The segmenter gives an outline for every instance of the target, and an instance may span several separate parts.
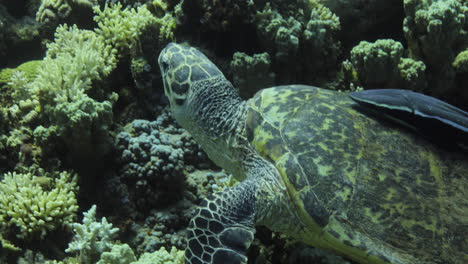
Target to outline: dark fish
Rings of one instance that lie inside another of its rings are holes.
[[[433,140],[444,145],[449,146],[454,144],[464,149],[468,149],[468,113],[454,106],[430,96],[406,90],[396,89],[375,89],[350,93],[351,98],[365,108],[374,110],[378,112],[379,117],[382,113],[385,118],[390,119],[404,125]]]

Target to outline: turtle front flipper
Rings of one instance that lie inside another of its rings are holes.
[[[468,113],[454,106],[430,96],[406,90],[394,89],[374,89],[350,93],[350,97],[362,106],[366,108],[378,111],[378,114],[404,125],[416,131],[423,136],[428,137],[434,142],[439,143],[448,147],[457,146],[463,149],[468,149],[466,142],[468,142]]]
[[[187,242],[187,248],[185,253],[186,263],[191,264],[236,264],[247,263],[246,252],[254,238],[255,228],[254,229],[255,207],[255,189],[256,184],[252,181],[245,181],[240,183],[236,186],[215,194],[201,203],[201,207],[197,210],[196,214],[190,223]]]

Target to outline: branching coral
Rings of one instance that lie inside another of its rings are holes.
[[[120,245],[113,245],[111,252],[105,252],[101,255],[101,259],[96,264],[184,264],[184,251],[177,249],[173,246],[169,252],[163,247],[156,251],[151,253],[145,253],[137,260],[131,248],[126,244]]]
[[[405,0],[404,5],[406,16],[404,23],[404,31],[408,44],[411,57],[423,60],[427,66],[430,73],[431,91],[433,95],[440,96],[448,94],[456,94],[456,87],[454,83],[454,77],[455,73],[451,65],[456,55],[467,47],[468,43],[468,7],[464,5],[458,0]]]
[[[336,37],[337,32],[340,30],[340,23],[338,17],[333,14],[330,10],[316,0],[311,0],[302,2],[298,5],[300,10],[292,13],[276,8],[277,2],[267,3],[263,9],[257,12],[255,19],[259,36],[262,44],[269,53],[274,55],[272,57],[275,73],[279,76],[278,79],[285,83],[298,82],[312,83],[324,82],[336,72],[338,68],[338,56],[340,53],[340,44]],[[325,76],[323,79],[318,76]]]
[[[351,50],[350,59],[343,63],[344,69],[348,79],[356,85],[361,86],[367,89],[372,88],[393,88],[397,87],[421,91],[425,86],[425,66],[422,62],[407,58],[403,58],[404,50],[403,45],[396,41],[389,39],[382,39],[372,43],[365,41],[361,42]]]
[[[168,251],[163,247],[159,249],[159,250],[152,253],[146,253],[141,256],[136,262],[132,262],[131,264],[183,264],[184,262],[184,251],[176,249],[175,247],[172,247],[170,251]]]
[[[108,223],[107,219],[103,217],[100,222],[96,221],[96,205],[93,205],[88,211],[83,213],[84,218],[83,219],[82,224],[76,223],[73,224],[73,230],[75,234],[73,241],[69,243],[68,248],[64,251],[69,252],[79,252],[80,263],[86,264],[95,262],[103,252],[110,250],[114,244],[113,240],[119,229],[113,227],[112,223]]]
[[[112,105],[116,99],[116,95],[102,90],[92,90],[93,82],[100,80],[108,75],[116,65],[115,50],[105,44],[103,38],[92,31],[79,29],[75,26],[69,27],[65,25],[57,28],[54,42],[48,45],[48,53],[45,57],[34,81],[24,87],[16,87],[23,90],[16,99],[20,108],[23,112],[23,122],[32,125],[33,129],[49,130],[51,136],[57,131],[59,136],[63,138],[70,148],[79,152],[84,149],[94,149],[91,145],[92,138],[103,133],[112,122]],[[39,122],[42,126],[33,126]],[[42,136],[48,134],[41,131]],[[94,94],[92,99],[89,95]]]
[[[68,172],[62,172],[55,178],[49,178],[45,176],[36,176],[29,173],[22,174],[13,172],[5,174],[3,179],[0,183],[0,221],[0,226],[2,230],[8,233],[14,230],[14,227],[18,228],[17,237],[24,239],[30,239],[36,236],[42,238],[46,235],[48,231],[54,230],[60,227],[70,227],[74,220],[78,209],[76,197],[77,188],[77,181],[75,176]]]
[[[36,14],[36,20],[42,23],[48,24],[51,23],[55,23],[59,20],[63,19],[69,16],[72,11],[72,6],[75,5],[87,7],[91,7],[97,4],[98,0],[41,0],[41,4]]]
[[[115,48],[119,51],[119,54],[124,55],[121,53],[127,53],[132,49],[134,49],[138,39],[138,37],[145,28],[152,24],[156,24],[159,20],[154,16],[151,13],[144,5],[139,7],[136,9],[130,9],[128,8],[122,9],[122,4],[118,3],[110,6],[106,5],[102,11],[98,6],[94,7],[96,15],[94,19],[98,24],[96,31],[104,39],[106,44]]]
[[[456,56],[456,57],[453,62],[452,65],[458,74],[459,73],[468,73],[468,50],[466,50],[461,52]]]

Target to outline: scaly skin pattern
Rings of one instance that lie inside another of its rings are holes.
[[[261,90],[248,104],[247,127],[247,138],[258,152],[278,168],[302,220],[309,228],[308,232],[302,232],[302,239],[313,245],[333,250],[363,263],[467,263],[468,239],[466,234],[468,223],[468,158],[465,154],[447,152],[408,131],[393,124],[371,117],[360,109],[346,94],[308,86],[290,85]]]
[[[170,43],[161,53],[159,59],[166,94],[169,98],[173,115],[180,124],[189,131],[213,161],[242,181],[236,186],[217,194],[203,202],[190,223],[186,256],[186,262],[191,264],[200,263],[246,263],[245,253],[253,238],[254,225],[265,225],[273,230],[282,232],[315,246],[333,251],[362,263],[386,263],[409,264],[436,263],[464,263],[468,260],[466,229],[468,225],[468,158],[465,154],[448,152],[403,128],[366,112],[346,94],[303,85],[289,85],[262,90],[247,102],[242,101],[232,85],[209,59],[196,49]]]

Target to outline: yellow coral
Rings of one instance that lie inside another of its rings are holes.
[[[163,246],[159,250],[152,253],[145,253],[135,262],[130,263],[133,264],[150,264],[148,263],[155,264],[183,264],[184,262],[184,252],[185,251],[181,250],[176,249],[178,248],[172,247],[169,253]]]
[[[145,6],[139,6],[137,9],[129,8],[122,9],[122,5],[118,3],[113,5],[106,5],[102,11],[97,5],[93,9],[96,14],[94,19],[98,24],[96,32],[104,38],[107,44],[117,48],[120,54],[123,52],[128,53],[128,51],[134,48],[142,31],[151,24],[157,23],[157,20]]]
[[[63,226],[67,227],[73,223],[78,209],[76,197],[77,188],[77,183],[76,176],[69,172],[60,172],[53,182],[50,187],[41,185],[36,176],[29,173],[18,173],[14,172],[5,174],[3,179],[0,183],[0,221],[0,229],[8,231],[15,226],[20,230],[16,235],[18,238],[29,239],[37,235],[41,238],[45,236],[47,232]]]
[[[456,56],[456,57],[452,63],[452,65],[456,71],[456,72],[460,73],[464,73],[468,72],[468,50],[466,50],[461,52]]]

